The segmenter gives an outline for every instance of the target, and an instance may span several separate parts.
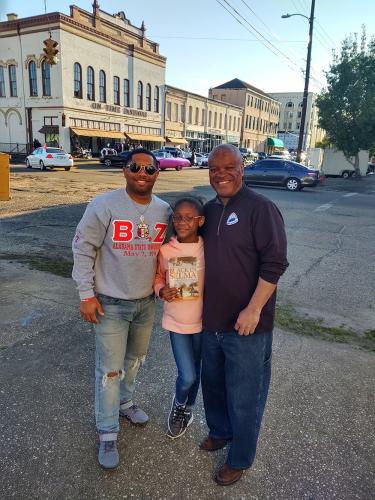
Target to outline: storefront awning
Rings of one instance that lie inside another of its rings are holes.
[[[45,134],[59,134],[59,126],[57,125],[44,125],[39,131],[40,133]]]
[[[187,140],[181,137],[168,137],[167,135],[166,140],[166,142],[168,142],[172,144],[180,145],[181,144],[187,144]]]
[[[97,129],[80,128],[76,127],[72,127],[70,128],[73,133],[78,136],[93,137],[105,138],[118,139],[123,139],[125,135],[121,132],[117,131],[112,131]]]
[[[280,147],[284,147],[284,144],[282,140],[277,138],[273,138],[269,137],[267,140],[267,146]]]
[[[161,136],[143,134],[131,133],[125,133],[124,135],[128,140],[142,142],[142,141],[159,142],[165,142],[165,138]]]

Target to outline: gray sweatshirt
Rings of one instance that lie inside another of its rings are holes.
[[[172,211],[168,204],[153,194],[151,202],[148,206],[137,204],[129,196],[123,187],[116,190],[100,195],[90,202],[78,226],[72,245],[74,260],[72,277],[76,282],[81,300],[93,296],[94,292],[104,294],[116,298],[132,300],[146,297],[153,293],[153,282],[155,277],[157,256],[160,247],[164,240],[170,215]]]

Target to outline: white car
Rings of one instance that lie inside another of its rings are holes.
[[[208,154],[202,153],[196,153],[196,164],[201,168],[205,167],[203,166],[208,166]]]
[[[73,160],[71,155],[67,153],[63,150],[59,148],[49,147],[40,147],[33,151],[33,153],[26,158],[26,168],[38,168],[41,170],[46,170],[47,167],[52,168],[57,167],[61,167],[68,171],[70,170],[73,165]]]

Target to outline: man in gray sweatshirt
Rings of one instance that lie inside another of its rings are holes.
[[[155,305],[153,286],[158,251],[164,240],[171,210],[168,204],[152,194],[152,190],[159,173],[158,162],[151,152],[139,148],[130,154],[123,171],[127,186],[101,195],[90,202],[77,228],[72,247],[74,259],[73,278],[76,282],[80,297],[80,311],[82,319],[94,324],[96,347],[95,390],[95,407],[96,425],[99,438],[99,463],[103,468],[110,469],[117,467],[119,460],[117,448],[117,435],[119,431],[119,414],[137,425],[146,425],[149,416],[134,404],[133,397],[137,372],[147,353],[154,317]]]

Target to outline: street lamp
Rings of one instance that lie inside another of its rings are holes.
[[[311,7],[310,18],[304,15],[299,13],[289,14],[285,14],[280,17],[285,19],[294,16],[299,16],[303,17],[307,19],[309,23],[309,38],[307,48],[307,55],[305,77],[304,91],[302,104],[301,125],[300,127],[296,161],[300,163],[301,157],[301,153],[303,145],[304,132],[307,107],[308,93],[310,73],[311,59],[312,42],[313,32],[314,12],[315,8],[315,0],[311,0]]]

